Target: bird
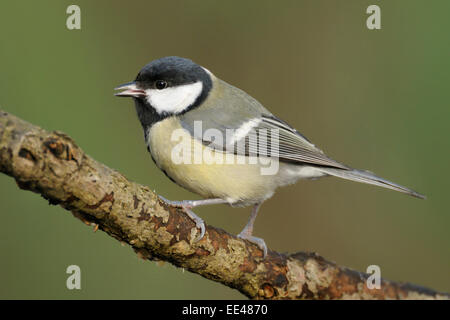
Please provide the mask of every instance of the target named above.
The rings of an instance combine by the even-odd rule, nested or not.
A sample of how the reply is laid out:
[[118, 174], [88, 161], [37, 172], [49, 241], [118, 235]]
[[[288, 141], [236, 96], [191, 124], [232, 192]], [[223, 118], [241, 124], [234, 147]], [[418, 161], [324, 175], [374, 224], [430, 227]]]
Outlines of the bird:
[[301, 179], [315, 179], [326, 176], [331, 176], [374, 185], [394, 190], [419, 198], [426, 198], [422, 194], [377, 176], [369, 171], [354, 169], [329, 157], [308, 139], [290, 125], [273, 114], [249, 94], [217, 77], [212, 72], [189, 59], [175, 56], [168, 56], [151, 61], [140, 70], [134, 81], [118, 86], [116, 96], [133, 98], [137, 115], [144, 132], [145, 143], [153, 161], [168, 178], [180, 186], [202, 197], [198, 200], [171, 201], [159, 195], [160, 199], [170, 205], [180, 207], [194, 221], [199, 233], [195, 241], [202, 239], [205, 233], [204, 220], [191, 210], [199, 206], [219, 204], [227, 204], [233, 207], [253, 207], [247, 223], [237, 237], [254, 244], [262, 250], [263, 257], [267, 256], [268, 250], [264, 239], [253, 235], [254, 223], [262, 203], [272, 197], [278, 187], [294, 184]]

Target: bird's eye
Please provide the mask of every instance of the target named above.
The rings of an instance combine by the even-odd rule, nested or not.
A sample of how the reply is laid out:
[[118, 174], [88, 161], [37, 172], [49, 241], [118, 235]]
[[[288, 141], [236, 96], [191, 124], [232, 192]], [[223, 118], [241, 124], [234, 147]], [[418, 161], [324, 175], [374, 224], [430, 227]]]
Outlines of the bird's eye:
[[157, 80], [155, 83], [155, 85], [156, 89], [161, 90], [166, 88], [167, 86], [167, 82], [163, 80]]

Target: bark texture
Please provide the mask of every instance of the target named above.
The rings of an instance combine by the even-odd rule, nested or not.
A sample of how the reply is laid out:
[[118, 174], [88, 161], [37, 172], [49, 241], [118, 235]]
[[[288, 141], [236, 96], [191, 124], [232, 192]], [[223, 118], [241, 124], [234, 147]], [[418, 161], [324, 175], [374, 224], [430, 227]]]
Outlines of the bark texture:
[[54, 205], [59, 205], [87, 224], [91, 224], [118, 240], [129, 244], [142, 258], [153, 260], [163, 260], [238, 290], [249, 298], [258, 299], [449, 299], [449, 295], [414, 285], [381, 280], [381, 289], [369, 289], [365, 283], [369, 275], [339, 266], [313, 253], [300, 252], [288, 255], [278, 253], [270, 250], [266, 259], [262, 259], [262, 251], [252, 244], [237, 238], [220, 229], [207, 225], [205, 237], [200, 242], [193, 242], [199, 231], [185, 213], [180, 209], [168, 206], [148, 187], [130, 181], [118, 172], [96, 161], [84, 153], [69, 136], [61, 132], [49, 132], [0, 110], [0, 171], [14, 178], [20, 188], [38, 193]]

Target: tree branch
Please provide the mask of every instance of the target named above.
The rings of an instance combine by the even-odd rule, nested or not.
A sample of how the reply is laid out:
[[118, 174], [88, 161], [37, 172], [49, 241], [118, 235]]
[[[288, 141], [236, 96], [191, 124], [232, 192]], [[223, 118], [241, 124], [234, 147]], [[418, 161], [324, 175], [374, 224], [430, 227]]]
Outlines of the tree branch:
[[149, 188], [130, 181], [121, 174], [96, 161], [84, 153], [70, 137], [60, 132], [49, 132], [0, 110], [0, 171], [15, 178], [19, 188], [39, 193], [53, 205], [58, 204], [86, 223], [94, 225], [119, 241], [128, 243], [143, 258], [151, 260], [163, 260], [240, 291], [249, 298], [265, 299], [450, 299], [449, 295], [413, 285], [382, 280], [380, 289], [370, 289], [365, 285], [369, 275], [338, 266], [314, 253], [298, 253], [287, 255], [270, 251], [266, 259], [262, 259], [262, 251], [255, 246], [208, 224], [204, 238], [198, 242], [192, 242], [199, 231], [183, 211], [166, 205]]

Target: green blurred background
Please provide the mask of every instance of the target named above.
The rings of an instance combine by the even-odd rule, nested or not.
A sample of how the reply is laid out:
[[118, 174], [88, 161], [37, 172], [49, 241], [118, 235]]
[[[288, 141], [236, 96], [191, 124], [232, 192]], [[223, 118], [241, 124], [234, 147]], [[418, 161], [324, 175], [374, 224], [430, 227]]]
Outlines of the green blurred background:
[[[255, 234], [265, 239], [270, 248], [283, 252], [314, 251], [340, 264], [363, 271], [371, 264], [380, 265], [383, 278], [408, 281], [443, 291], [450, 291], [450, 246], [448, 198], [450, 68], [449, 1], [229, 1], [21, 1], [3, 0], [0, 5], [0, 108], [48, 129], [66, 131], [92, 157], [123, 173], [130, 179], [149, 186], [169, 199], [188, 199], [197, 197], [172, 183], [155, 166], [147, 153], [131, 99], [116, 99], [112, 88], [134, 78], [141, 67], [153, 59], [169, 55], [188, 57], [255, 97], [274, 113], [291, 124], [334, 158], [357, 168], [367, 169], [426, 194], [429, 199], [422, 201], [388, 190], [331, 178], [303, 182], [281, 190], [264, 205], [257, 220]], [[101, 232], [95, 233], [59, 207], [50, 206], [38, 195], [18, 190], [13, 179], [0, 174], [0, 209], [2, 230], [0, 246], [0, 298], [123, 298], [127, 299], [244, 298], [238, 292], [167, 264], [161, 265], [139, 259], [132, 250]], [[216, 206], [196, 210], [210, 224], [237, 234], [247, 221], [250, 210]], [[66, 267], [72, 264], [80, 265], [82, 273], [82, 290], [66, 290]], [[366, 8], [371, 4], [381, 5], [382, 30], [373, 31], [366, 29]], [[81, 7], [82, 30], [66, 30], [66, 7], [74, 3]]]

